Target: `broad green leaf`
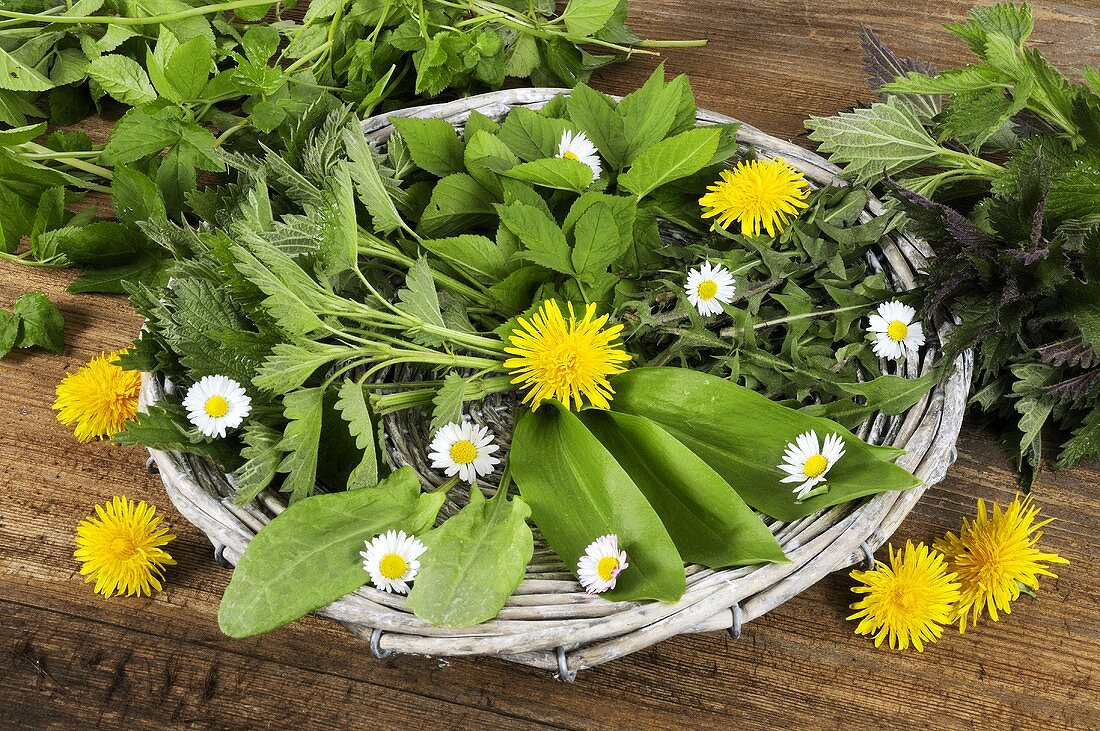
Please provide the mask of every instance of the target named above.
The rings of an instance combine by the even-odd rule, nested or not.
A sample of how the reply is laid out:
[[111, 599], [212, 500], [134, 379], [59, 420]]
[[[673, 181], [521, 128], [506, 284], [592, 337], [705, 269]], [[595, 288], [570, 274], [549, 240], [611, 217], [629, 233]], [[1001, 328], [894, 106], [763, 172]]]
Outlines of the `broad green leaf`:
[[521, 33], [511, 47], [509, 51], [505, 63], [504, 72], [507, 77], [527, 78], [538, 68], [541, 61], [537, 43], [534, 37], [525, 33]]
[[613, 16], [620, 0], [569, 0], [568, 4], [560, 17], [564, 22], [569, 33], [575, 36], [592, 36], [603, 28]]
[[686, 131], [663, 140], [643, 151], [633, 162], [629, 170], [620, 176], [618, 181], [620, 186], [642, 198], [662, 185], [694, 174], [710, 163], [717, 149], [722, 130], [715, 128], [699, 128]]
[[263, 303], [266, 310], [278, 321], [279, 325], [293, 335], [306, 336], [324, 328], [324, 323], [315, 312], [324, 310], [327, 300], [314, 280], [289, 257], [278, 250], [266, 245], [257, 248], [255, 253], [239, 245], [231, 247], [237, 270], [267, 295]]
[[1067, 220], [1096, 214], [1100, 209], [1100, 157], [1076, 160], [1073, 165], [1060, 168], [1054, 173], [1046, 206], [1047, 214], [1059, 220]]
[[67, 227], [59, 231], [55, 243], [58, 248], [70, 261], [79, 266], [95, 267], [124, 263], [130, 260], [147, 248], [145, 237], [137, 230], [113, 221], [99, 221], [90, 225], [78, 227]]
[[916, 72], [910, 72], [883, 86], [882, 90], [889, 93], [938, 94], [950, 94], [983, 91], [991, 89], [1004, 89], [1008, 87], [1008, 77], [987, 65], [978, 65], [964, 68], [947, 70], [934, 76], [930, 76]]
[[274, 630], [355, 590], [369, 580], [359, 553], [373, 536], [392, 529], [418, 534], [430, 528], [445, 496], [441, 493], [422, 494], [415, 472], [406, 466], [372, 488], [320, 495], [293, 503], [256, 535], [239, 561], [223, 597], [218, 614], [219, 626], [225, 634], [239, 639]]
[[486, 500], [478, 487], [472, 486], [468, 504], [438, 527], [421, 537], [427, 549], [420, 559], [420, 568], [407, 601], [416, 616], [436, 626], [463, 627], [474, 625], [494, 618], [522, 580], [533, 553], [533, 535], [526, 522], [531, 511], [520, 496], [509, 500], [505, 491], [499, 491], [492, 500]]
[[246, 461], [234, 474], [236, 491], [235, 500], [238, 504], [243, 504], [253, 499], [269, 486], [277, 474], [277, 468], [284, 454], [277, 446], [283, 434], [257, 421], [251, 421], [242, 429], [242, 438], [246, 445], [241, 451], [241, 457]]
[[521, 160], [528, 161], [554, 157], [557, 153], [564, 132], [570, 128], [566, 120], [545, 117], [532, 110], [520, 106], [510, 111], [500, 128], [498, 136]]
[[628, 243], [633, 240], [634, 225], [638, 210], [636, 199], [624, 196], [616, 196], [594, 191], [590, 191], [583, 194], [574, 201], [568, 212], [562, 225], [563, 231], [569, 236], [574, 234], [574, 229], [581, 217], [593, 207], [599, 205], [605, 207], [611, 211], [617, 224], [619, 239]]
[[345, 379], [339, 391], [339, 399], [336, 403], [335, 408], [347, 424], [349, 432], [355, 439], [355, 445], [362, 453], [362, 458], [352, 471], [348, 479], [347, 489], [351, 490], [366, 487], [376, 484], [379, 478], [379, 469], [377, 447], [375, 439], [374, 420], [364, 392], [363, 386], [349, 379]]
[[451, 264], [460, 267], [488, 283], [500, 282], [514, 267], [514, 263], [507, 260], [504, 253], [497, 243], [483, 236], [470, 234], [465, 234], [460, 236], [438, 239], [424, 239], [419, 242], [425, 249]]
[[6, 309], [0, 308], [0, 359], [8, 354], [15, 345], [18, 338], [19, 328], [19, 318], [14, 315]]
[[33, 125], [25, 126], [7, 130], [0, 130], [0, 148], [17, 146], [33, 140], [46, 132], [47, 126], [45, 122]]
[[[894, 448], [868, 445], [839, 424], [823, 418], [810, 416], [773, 402], [760, 394], [720, 378], [690, 369], [665, 367], [634, 369], [611, 379], [615, 392], [611, 409], [650, 419], [708, 463], [753, 508], [781, 520], [790, 521], [829, 506], [888, 490], [905, 490], [921, 484], [911, 473], [891, 463], [902, 452]], [[846, 453], [828, 473], [828, 492], [798, 503], [790, 485], [779, 481], [786, 475], [779, 469], [786, 446], [800, 434], [815, 429], [820, 440], [832, 432], [843, 436]]]
[[418, 229], [423, 236], [436, 238], [456, 235], [469, 232], [490, 221], [495, 212], [493, 206], [493, 195], [467, 173], [455, 173], [440, 180], [432, 190], [431, 198], [420, 219]]
[[384, 185], [369, 145], [359, 129], [352, 127], [344, 131], [344, 145], [351, 161], [353, 177], [358, 195], [370, 214], [376, 231], [385, 234], [405, 225]]
[[24, 64], [0, 46], [0, 89], [16, 91], [40, 92], [54, 88], [53, 82], [33, 68]]
[[174, 95], [173, 100], [179, 102], [196, 100], [201, 98], [212, 68], [212, 50], [206, 39], [199, 36], [179, 45], [174, 51], [164, 69], [163, 75], [169, 89]]
[[526, 250], [517, 255], [559, 273], [573, 274], [573, 269], [570, 257], [570, 248], [565, 236], [552, 217], [535, 207], [522, 204], [508, 206], [499, 206], [498, 211], [503, 224], [520, 239]]
[[602, 273], [622, 256], [630, 246], [631, 239], [623, 240], [620, 234], [620, 229], [613, 210], [609, 204], [599, 201], [589, 207], [578, 219], [574, 231], [574, 245], [571, 257], [573, 268], [581, 275]]
[[628, 149], [625, 125], [613, 99], [581, 83], [572, 91], [567, 101], [568, 114], [579, 129], [584, 130], [603, 158], [613, 170], [620, 169], [627, 159]]
[[[29, 117], [44, 117], [44, 113], [24, 99], [24, 93], [12, 91], [0, 88], [0, 122], [15, 127], [20, 127], [26, 124]], [[57, 116], [57, 110], [55, 109], [54, 96], [55, 91], [51, 93], [51, 115]]]
[[464, 162], [467, 172], [486, 188], [499, 195], [503, 192], [500, 175], [518, 164], [519, 160], [505, 144], [491, 132], [482, 130], [471, 133], [467, 126], [467, 144], [464, 151]]
[[456, 130], [444, 120], [435, 118], [415, 118], [393, 117], [392, 122], [404, 140], [413, 159], [417, 166], [440, 178], [456, 173], [466, 172], [463, 160], [464, 145]]
[[21, 348], [28, 348], [36, 345], [58, 353], [64, 352], [64, 338], [63, 334], [64, 320], [56, 306], [41, 292], [33, 291], [19, 296], [13, 304], [12, 313], [19, 323], [19, 330], [15, 346]]
[[861, 404], [851, 400], [838, 400], [825, 404], [816, 404], [801, 408], [802, 413], [828, 418], [854, 427], [878, 411], [891, 415], [899, 415], [920, 401], [940, 379], [940, 375], [934, 371], [918, 378], [906, 378], [890, 374], [885, 374], [863, 383], [836, 383], [840, 389], [855, 396], [863, 397], [865, 403]]
[[570, 191], [578, 193], [582, 192], [592, 184], [593, 172], [587, 165], [576, 160], [555, 157], [536, 160], [520, 164], [502, 173], [507, 177], [554, 189]]
[[144, 69], [134, 60], [126, 56], [111, 54], [93, 59], [88, 67], [88, 75], [97, 82], [109, 94], [121, 103], [134, 107], [153, 101], [158, 97]]
[[287, 453], [278, 466], [278, 472], [288, 474], [280, 490], [289, 494], [292, 503], [310, 495], [315, 490], [319, 444], [324, 408], [324, 388], [310, 388], [293, 392], [283, 397], [284, 415], [289, 422], [278, 445], [278, 450]]
[[134, 227], [139, 223], [153, 219], [165, 219], [167, 214], [162, 200], [153, 181], [141, 172], [123, 165], [115, 166], [111, 188], [114, 212], [119, 221]]
[[683, 84], [666, 85], [664, 81], [664, 69], [662, 63], [649, 77], [643, 86], [627, 95], [619, 102], [617, 111], [623, 122], [625, 151], [623, 163], [634, 163], [639, 154], [666, 138], [676, 120], [683, 89]]
[[912, 167], [931, 162], [948, 152], [935, 141], [924, 128], [908, 104], [897, 97], [890, 97], [884, 102], [873, 104], [867, 108], [844, 112], [832, 117], [812, 117], [805, 125], [811, 130], [810, 139], [820, 143], [820, 151], [826, 153], [834, 163], [845, 166], [844, 176], [860, 185], [880, 180], [883, 174], [895, 175]]
[[533, 520], [565, 565], [576, 574], [578, 560], [591, 542], [606, 534], [617, 534], [620, 547], [627, 552], [629, 567], [619, 575], [616, 588], [602, 595], [611, 600], [657, 600], [674, 603], [682, 596], [686, 583], [683, 562], [662, 521], [627, 473], [576, 416], [555, 401], [546, 401], [538, 411], [522, 413], [516, 426], [510, 454], [510, 466], [523, 499], [530, 505]]
[[114, 127], [101, 157], [106, 163], [114, 165], [130, 163], [174, 145], [182, 138], [182, 119], [180, 109], [175, 106], [162, 106], [158, 104], [150, 107], [137, 107], [127, 112]]
[[779, 545], [763, 521], [747, 506], [730, 485], [700, 458], [654, 423], [644, 418], [616, 412], [589, 409], [580, 413], [581, 420], [626, 471], [660, 517], [684, 560], [713, 568], [769, 562], [782, 562], [786, 559]]

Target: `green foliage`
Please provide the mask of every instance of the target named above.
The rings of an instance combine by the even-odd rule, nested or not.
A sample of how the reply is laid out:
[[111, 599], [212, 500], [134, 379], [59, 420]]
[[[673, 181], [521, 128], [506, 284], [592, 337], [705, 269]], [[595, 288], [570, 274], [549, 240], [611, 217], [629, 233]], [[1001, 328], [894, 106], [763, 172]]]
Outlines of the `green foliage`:
[[28, 348], [37, 346], [59, 353], [64, 351], [63, 331], [64, 323], [62, 315], [42, 292], [33, 291], [25, 293], [16, 299], [10, 312], [0, 307], [0, 358], [4, 357], [14, 348]]
[[272, 631], [359, 588], [369, 579], [359, 553], [373, 536], [391, 529], [416, 534], [424, 533], [432, 524], [443, 501], [444, 494], [421, 494], [416, 474], [407, 466], [371, 488], [315, 496], [292, 504], [254, 537], [239, 562], [223, 597], [218, 615], [219, 627], [230, 637], [241, 638]]
[[[1040, 466], [1042, 427], [1052, 425], [1067, 433], [1057, 465], [1065, 467], [1100, 456], [1095, 426], [1100, 405], [1100, 335], [1097, 255], [1100, 245], [1100, 157], [1100, 91], [1095, 72], [1085, 72], [1085, 84], [1070, 80], [1027, 43], [1035, 25], [1028, 5], [1000, 4], [972, 9], [966, 22], [946, 26], [970, 46], [978, 61], [962, 69], [895, 68], [878, 91], [886, 98], [872, 107], [807, 123], [822, 147], [852, 180], [877, 181], [887, 174], [886, 187], [905, 214], [910, 231], [926, 239], [935, 251], [920, 286], [926, 314], [962, 319], [945, 346], [946, 361], [968, 347], [977, 350], [974, 403], [996, 424], [1015, 423], [1018, 433], [1005, 438], [1028, 487]], [[904, 111], [912, 95], [942, 95], [941, 112], [919, 118]], [[845, 387], [883, 406], [898, 398], [901, 406], [911, 402], [902, 391], [891, 397], [870, 393], [880, 381], [875, 378], [858, 391], [851, 383]], [[880, 43], [870, 46], [872, 62], [892, 56]], [[826, 403], [816, 413], [838, 416], [849, 409]]]

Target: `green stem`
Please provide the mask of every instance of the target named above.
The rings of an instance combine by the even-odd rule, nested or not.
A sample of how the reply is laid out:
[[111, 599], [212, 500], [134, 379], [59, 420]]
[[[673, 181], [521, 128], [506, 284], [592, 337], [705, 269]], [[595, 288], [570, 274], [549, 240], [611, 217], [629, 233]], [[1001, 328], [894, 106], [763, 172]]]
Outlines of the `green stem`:
[[690, 48], [707, 46], [708, 41], [704, 39], [680, 40], [652, 40], [646, 39], [638, 42], [633, 45], [644, 48]]
[[[63, 159], [55, 155], [54, 158], [66, 165], [75, 169], [90, 173], [108, 181], [114, 180], [112, 170], [78, 159]], [[46, 147], [33, 142], [22, 143], [21, 148], [39, 155], [54, 155], [54, 151]], [[87, 185], [98, 191], [110, 193], [110, 189], [101, 187], [90, 183]]]
[[28, 258], [31, 254], [28, 252], [22, 255], [9, 253], [0, 251], [0, 260], [5, 260], [27, 266], [49, 268], [60, 268], [62, 265], [49, 260], [45, 261], [40, 261]]
[[173, 13], [137, 18], [124, 16], [57, 16], [0, 10], [0, 17], [23, 21], [40, 22], [48, 24], [98, 24], [131, 26], [161, 24], [169, 23], [193, 17], [225, 11], [270, 4], [272, 0], [233, 0], [229, 2], [199, 7]]
[[[875, 306], [875, 304], [863, 304], [798, 314], [773, 319], [758, 323], [753, 326], [753, 330], [759, 330], [776, 325], [806, 319], [815, 318], [848, 311], [859, 310], [866, 310]], [[720, 335], [727, 337], [736, 333], [735, 328], [728, 328], [721, 331]]]

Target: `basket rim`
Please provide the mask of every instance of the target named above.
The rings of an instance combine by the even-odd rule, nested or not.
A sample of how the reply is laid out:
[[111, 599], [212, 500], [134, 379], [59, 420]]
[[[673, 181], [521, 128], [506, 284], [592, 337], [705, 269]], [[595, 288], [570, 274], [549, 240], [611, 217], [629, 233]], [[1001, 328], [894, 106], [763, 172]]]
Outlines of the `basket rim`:
[[[864, 427], [885, 430], [884, 441], [908, 450], [897, 462], [920, 478], [923, 485], [904, 492], [891, 492], [832, 507], [790, 523], [775, 523], [773, 529], [791, 563], [716, 570], [697, 568], [689, 571], [687, 591], [677, 604], [614, 602], [584, 594], [574, 580], [526, 577], [497, 618], [473, 627], [458, 629], [435, 628], [412, 615], [402, 598], [365, 587], [316, 611], [339, 621], [369, 645], [376, 658], [396, 652], [441, 656], [490, 655], [553, 671], [566, 681], [579, 670], [606, 662], [681, 633], [728, 629], [736, 637], [743, 625], [808, 588], [830, 572], [871, 560], [927, 489], [941, 480], [956, 456], [955, 445], [961, 426], [973, 365], [973, 354], [967, 350], [956, 357], [953, 374], [891, 424], [880, 415]], [[230, 497], [232, 477], [206, 468], [198, 457], [150, 448], [150, 464], [157, 467], [170, 499], [183, 516], [206, 534], [215, 547], [216, 560], [234, 566], [257, 531], [286, 505], [270, 491], [248, 505], [237, 506]], [[501, 116], [517, 106], [537, 108], [570, 89], [523, 87], [399, 110], [364, 119], [361, 126], [368, 140], [380, 142], [393, 130], [391, 119], [399, 117], [436, 117], [458, 125], [473, 111]], [[817, 184], [837, 184], [839, 169], [817, 154], [724, 115], [699, 108], [696, 125], [738, 123], [737, 141], [770, 157], [782, 156]], [[900, 288], [910, 289], [931, 253], [923, 242], [904, 233], [892, 232], [880, 244], [888, 271]], [[161, 396], [160, 380], [143, 373], [141, 409]], [[939, 354], [931, 347], [921, 357], [903, 365], [912, 377], [928, 370]], [[885, 212], [881, 203], [872, 195], [859, 220], [866, 221]], [[953, 324], [941, 321], [936, 328], [941, 341]]]

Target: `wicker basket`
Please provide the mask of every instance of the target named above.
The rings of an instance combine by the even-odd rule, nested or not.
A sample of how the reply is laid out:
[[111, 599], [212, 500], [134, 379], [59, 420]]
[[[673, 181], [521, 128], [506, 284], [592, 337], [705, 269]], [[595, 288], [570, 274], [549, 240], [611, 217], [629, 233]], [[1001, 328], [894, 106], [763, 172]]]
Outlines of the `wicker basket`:
[[[686, 592], [677, 604], [612, 602], [585, 594], [544, 543], [539, 544], [526, 578], [496, 618], [481, 625], [457, 630], [433, 627], [413, 616], [402, 597], [365, 587], [317, 611], [342, 623], [380, 658], [396, 652], [438, 656], [489, 655], [553, 671], [563, 680], [572, 681], [576, 672], [620, 657], [682, 633], [727, 630], [736, 638], [744, 624], [793, 597], [831, 572], [873, 559], [873, 551], [886, 541], [928, 487], [940, 481], [953, 460], [972, 371], [972, 357], [969, 351], [958, 358], [951, 377], [900, 418], [877, 415], [856, 432], [864, 439], [908, 450], [897, 462], [923, 480], [923, 486], [906, 492], [891, 492], [829, 509], [790, 523], [768, 522], [791, 563], [721, 570], [689, 566]], [[151, 450], [150, 468], [158, 468], [169, 496], [179, 511], [210, 538], [218, 561], [234, 566], [257, 531], [286, 507], [284, 497], [270, 490], [243, 507], [233, 503], [231, 480], [210, 463], [192, 455]], [[383, 145], [393, 131], [390, 116], [436, 117], [460, 127], [473, 109], [498, 120], [516, 106], [538, 108], [565, 89], [516, 89], [404, 110], [366, 120], [362, 129], [370, 141]], [[816, 186], [837, 183], [837, 169], [813, 153], [742, 124], [737, 139], [764, 157], [782, 156]], [[894, 290], [912, 289], [915, 275], [930, 254], [922, 242], [894, 234], [884, 239], [870, 263], [883, 271]], [[387, 458], [394, 464], [416, 463], [424, 445], [391, 437], [409, 433], [400, 422], [387, 419]], [[914, 378], [927, 371], [939, 355], [933, 337], [920, 359], [906, 359], [900, 373]], [[146, 375], [142, 403], [152, 403], [163, 393], [164, 383]], [[699, 110], [698, 125], [735, 122], [730, 117]], [[882, 214], [882, 205], [872, 198], [860, 221]], [[936, 323], [941, 340], [948, 323]], [[433, 478], [429, 470], [419, 470], [425, 480]]]

